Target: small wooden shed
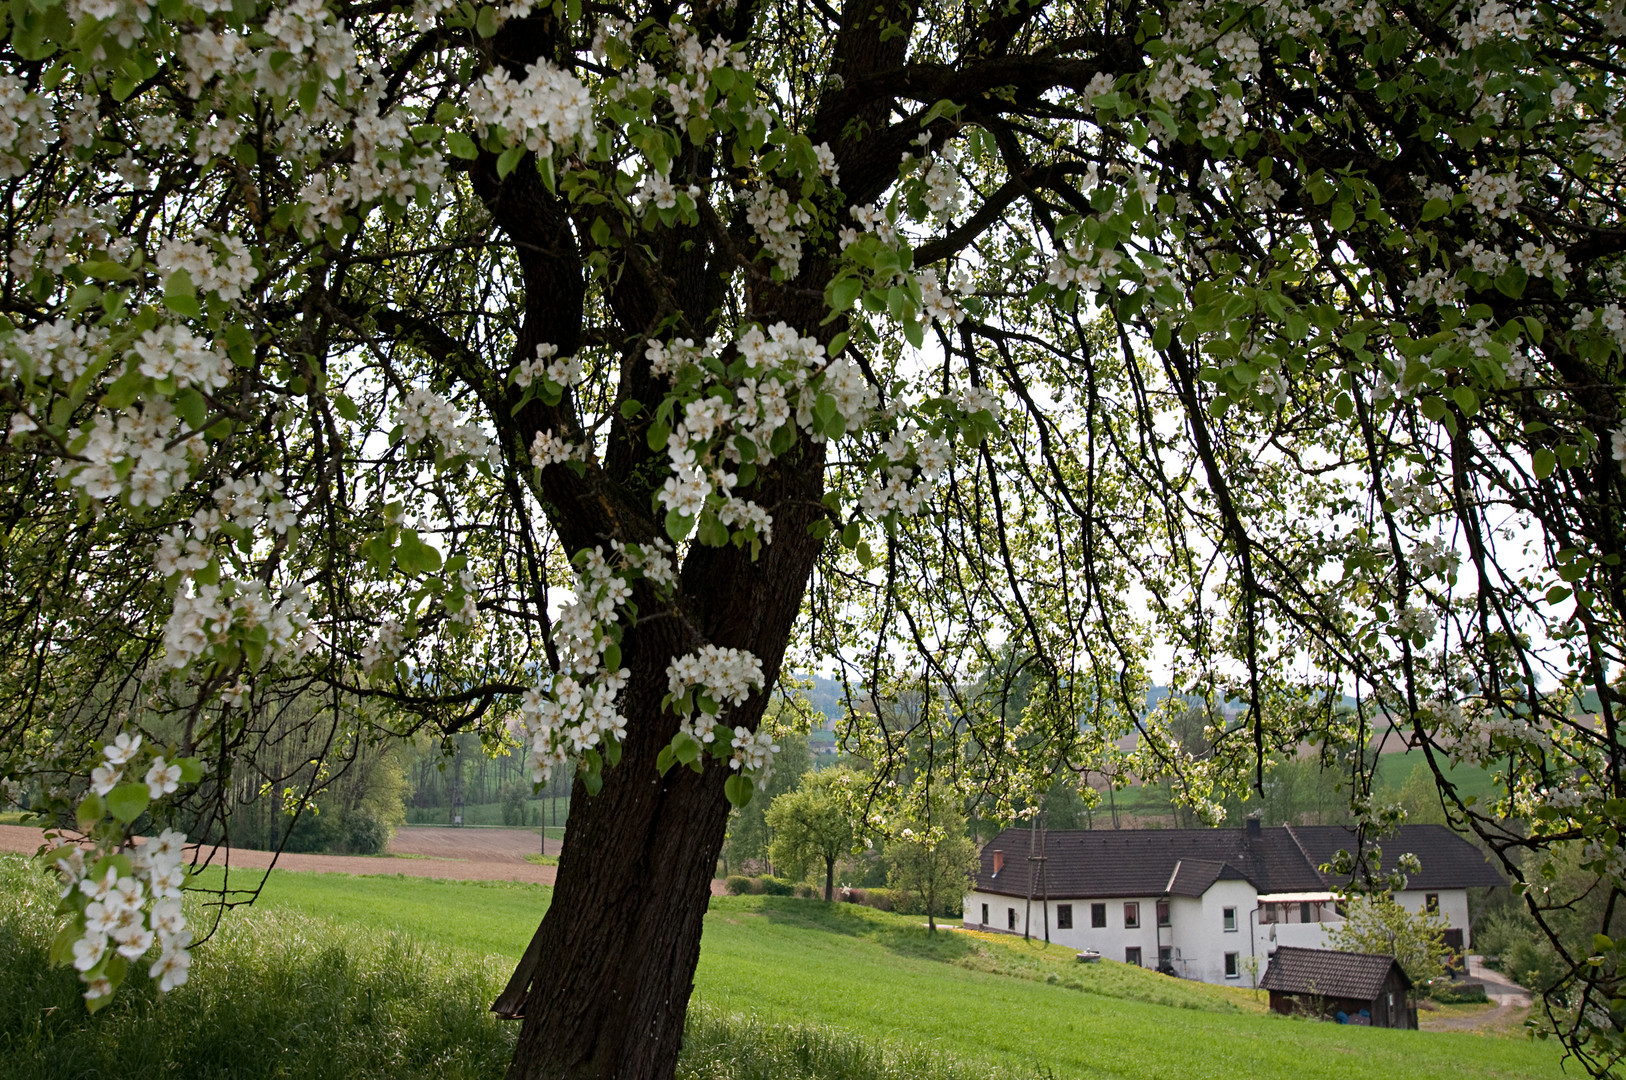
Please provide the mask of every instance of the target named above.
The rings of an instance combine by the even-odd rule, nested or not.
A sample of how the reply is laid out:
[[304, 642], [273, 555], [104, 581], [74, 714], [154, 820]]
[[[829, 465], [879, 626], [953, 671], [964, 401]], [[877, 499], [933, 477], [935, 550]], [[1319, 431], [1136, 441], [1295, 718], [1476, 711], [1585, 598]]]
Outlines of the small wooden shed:
[[1416, 1011], [1408, 997], [1412, 982], [1392, 956], [1283, 946], [1272, 953], [1259, 987], [1269, 991], [1271, 1010], [1285, 1014], [1306, 1014], [1343, 1023], [1405, 1029], [1417, 1029]]

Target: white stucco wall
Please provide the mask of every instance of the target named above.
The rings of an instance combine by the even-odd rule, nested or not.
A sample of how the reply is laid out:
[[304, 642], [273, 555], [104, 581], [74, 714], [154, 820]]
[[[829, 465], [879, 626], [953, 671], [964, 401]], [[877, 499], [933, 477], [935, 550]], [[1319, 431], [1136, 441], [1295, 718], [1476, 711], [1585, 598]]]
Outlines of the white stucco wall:
[[[1172, 966], [1181, 977], [1214, 983], [1248, 986], [1252, 984], [1246, 960], [1251, 956], [1257, 961], [1257, 977], [1263, 977], [1270, 952], [1279, 947], [1329, 948], [1328, 932], [1336, 922], [1293, 922], [1261, 923], [1256, 890], [1246, 881], [1217, 881], [1201, 898], [1170, 897], [1170, 926], [1159, 932], [1156, 922], [1157, 897], [1053, 900], [1049, 901], [1049, 940], [1076, 949], [1094, 949], [1107, 959], [1123, 961], [1128, 947], [1140, 947], [1143, 967], [1156, 968], [1159, 942], [1173, 949]], [[1043, 939], [1045, 929], [1045, 904], [1035, 898], [1030, 908], [1027, 899], [973, 891], [964, 898], [963, 921], [968, 928], [1022, 934], [1031, 916], [1031, 935]], [[1462, 929], [1468, 942], [1467, 890], [1438, 890], [1440, 910], [1450, 927]], [[1397, 892], [1396, 900], [1411, 910], [1423, 911], [1426, 901], [1425, 891]], [[1140, 927], [1125, 928], [1123, 907], [1126, 899], [1140, 904]], [[1091, 903], [1106, 903], [1107, 927], [1098, 929], [1091, 926]], [[1071, 929], [1060, 928], [1058, 908], [1070, 903], [1073, 917]], [[1225, 953], [1238, 953], [1237, 976], [1225, 976]], [[1225, 908], [1235, 908], [1236, 930], [1224, 930]], [[987, 904], [986, 927], [981, 910]], [[1014, 928], [1009, 916], [1014, 910]]]
[[[1183, 977], [1214, 983], [1250, 984], [1245, 962], [1255, 952], [1250, 947], [1250, 914], [1256, 907], [1256, 889], [1246, 881], [1217, 881], [1199, 899], [1182, 901], [1174, 913], [1179, 951], [1175, 959], [1174, 969]], [[1237, 976], [1227, 977], [1225, 973], [1225, 957], [1227, 953], [1237, 953]], [[1233, 930], [1225, 930], [1225, 911], [1228, 907], [1234, 911]]]
[[[1156, 897], [1131, 897], [1103, 901], [1074, 899], [1049, 901], [1049, 940], [1078, 950], [1093, 949], [1108, 959], [1124, 962], [1129, 947], [1142, 948], [1142, 966], [1155, 967], [1157, 954]], [[1030, 917], [1027, 898], [977, 892], [966, 895], [963, 911], [964, 924], [969, 928], [1023, 934], [1031, 917], [1030, 936], [1043, 938], [1045, 930], [1045, 903], [1037, 898], [1032, 903]], [[1126, 900], [1140, 904], [1140, 926], [1133, 929], [1124, 926], [1124, 904]], [[1093, 903], [1106, 903], [1107, 924], [1105, 928], [1091, 927], [1091, 907]], [[1059, 908], [1064, 904], [1071, 905], [1073, 926], [1069, 929], [1059, 927]], [[988, 905], [988, 924], [983, 925], [981, 907]], [[1010, 914], [1014, 910], [1014, 930], [1010, 924]], [[1165, 943], [1170, 931], [1165, 930]]]
[[[1449, 927], [1462, 930], [1465, 951], [1471, 948], [1471, 933], [1466, 889], [1443, 889], [1430, 891], [1437, 893], [1439, 900], [1439, 912]], [[1425, 910], [1428, 890], [1403, 890], [1394, 894], [1397, 903], [1409, 910], [1419, 912]]]

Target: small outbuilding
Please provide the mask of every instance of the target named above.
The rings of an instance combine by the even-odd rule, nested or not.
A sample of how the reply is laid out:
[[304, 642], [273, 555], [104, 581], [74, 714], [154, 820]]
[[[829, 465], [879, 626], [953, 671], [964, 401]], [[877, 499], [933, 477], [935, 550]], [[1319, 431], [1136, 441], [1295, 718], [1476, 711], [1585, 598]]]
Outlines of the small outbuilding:
[[1277, 1013], [1310, 1015], [1343, 1023], [1405, 1029], [1418, 1028], [1416, 1011], [1409, 999], [1410, 980], [1393, 956], [1283, 946], [1271, 954], [1259, 988], [1269, 991], [1271, 1009]]

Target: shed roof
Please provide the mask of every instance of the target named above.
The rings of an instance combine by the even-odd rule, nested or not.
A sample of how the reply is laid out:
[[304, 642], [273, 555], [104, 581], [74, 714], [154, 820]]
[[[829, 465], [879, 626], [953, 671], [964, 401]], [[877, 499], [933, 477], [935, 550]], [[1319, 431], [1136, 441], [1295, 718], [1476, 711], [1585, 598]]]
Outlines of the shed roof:
[[1397, 974], [1404, 988], [1413, 984], [1393, 956], [1283, 946], [1271, 955], [1265, 974], [1259, 984], [1261, 989], [1280, 992], [1316, 994], [1321, 996], [1370, 1000], [1376, 998], [1389, 978], [1391, 970]]
[[[1017, 896], [1044, 895], [1052, 899], [1079, 899], [1201, 895], [1219, 880], [1246, 880], [1262, 893], [1316, 893], [1347, 883], [1319, 870], [1341, 849], [1354, 850], [1355, 831], [1338, 826], [1316, 827], [1279, 826], [1256, 829], [1188, 829], [1049, 831], [1043, 835], [1043, 880], [1035, 856], [1038, 839], [1028, 828], [1006, 829], [984, 847], [975, 886], [978, 891]], [[1383, 841], [1383, 866], [1393, 866], [1401, 852], [1417, 855], [1422, 870], [1407, 881], [1410, 889], [1422, 890], [1499, 885], [1505, 882], [1474, 846], [1441, 825], [1403, 826], [1399, 835]], [[996, 875], [993, 869], [995, 851], [1004, 853], [1003, 869]]]

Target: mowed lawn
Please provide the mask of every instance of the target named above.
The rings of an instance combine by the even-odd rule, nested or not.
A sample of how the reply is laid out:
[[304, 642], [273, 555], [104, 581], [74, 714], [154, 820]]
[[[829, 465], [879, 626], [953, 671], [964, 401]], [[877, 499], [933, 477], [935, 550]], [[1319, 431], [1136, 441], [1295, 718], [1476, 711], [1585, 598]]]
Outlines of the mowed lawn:
[[[1250, 992], [1189, 984], [1118, 964], [1076, 965], [1059, 946], [1047, 953], [1016, 940], [944, 931], [929, 939], [921, 921], [842, 905], [769, 897], [714, 898], [706, 921], [696, 998], [718, 1008], [778, 1021], [829, 1025], [861, 1037], [914, 1046], [1030, 1076], [1187, 1080], [1300, 1079], [1310, 1070], [1320, 1080], [1362, 1080], [1560, 1077], [1557, 1051], [1551, 1044], [1484, 1035], [1352, 1028], [1267, 1015]], [[524, 948], [550, 897], [545, 887], [498, 883], [457, 883], [423, 879], [282, 873], [273, 876], [259, 902], [376, 929], [397, 929], [442, 946], [513, 958]]]

